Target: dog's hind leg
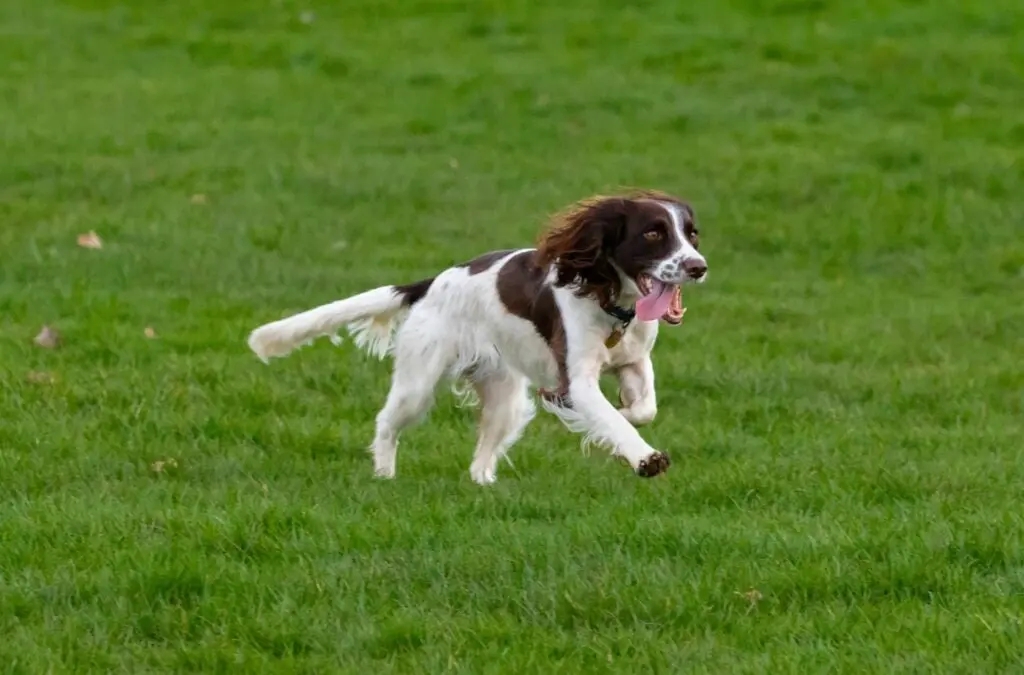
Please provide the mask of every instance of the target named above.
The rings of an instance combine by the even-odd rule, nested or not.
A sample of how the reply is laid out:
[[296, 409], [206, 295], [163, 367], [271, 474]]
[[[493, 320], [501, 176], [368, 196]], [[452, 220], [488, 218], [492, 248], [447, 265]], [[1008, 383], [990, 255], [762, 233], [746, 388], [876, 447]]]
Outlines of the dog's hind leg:
[[394, 368], [391, 387], [385, 404], [377, 416], [375, 437], [371, 448], [374, 459], [375, 474], [379, 477], [390, 478], [395, 476], [397, 448], [401, 431], [423, 419], [432, 406], [438, 382], [446, 375], [454, 360], [454, 356], [446, 342], [435, 338], [430, 332], [412, 330], [407, 322], [400, 330], [396, 340]]
[[486, 375], [474, 383], [481, 405], [477, 443], [470, 471], [472, 479], [479, 484], [486, 485], [495, 482], [498, 462], [518, 439], [535, 414], [535, 406], [528, 393], [528, 380], [521, 375], [508, 370]]

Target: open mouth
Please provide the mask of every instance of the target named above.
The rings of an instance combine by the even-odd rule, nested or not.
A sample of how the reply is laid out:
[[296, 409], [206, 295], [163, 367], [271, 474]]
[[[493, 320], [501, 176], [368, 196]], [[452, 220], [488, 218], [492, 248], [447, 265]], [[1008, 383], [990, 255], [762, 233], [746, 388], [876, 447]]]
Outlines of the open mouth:
[[637, 317], [643, 321], [650, 321], [661, 319], [670, 324], [677, 325], [682, 321], [685, 310], [682, 304], [680, 285], [669, 284], [645, 274], [640, 274], [636, 281], [642, 296], [637, 302], [636, 307]]

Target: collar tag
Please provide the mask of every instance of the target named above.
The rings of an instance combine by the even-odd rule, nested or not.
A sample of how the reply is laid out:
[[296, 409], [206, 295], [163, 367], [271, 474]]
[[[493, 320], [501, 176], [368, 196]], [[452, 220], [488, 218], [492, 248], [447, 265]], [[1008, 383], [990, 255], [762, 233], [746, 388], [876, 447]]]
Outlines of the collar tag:
[[626, 309], [613, 304], [602, 306], [604, 312], [617, 320], [617, 324], [613, 328], [611, 333], [605, 341], [605, 346], [610, 349], [616, 346], [621, 340], [626, 330], [636, 315], [635, 309], [632, 308]]

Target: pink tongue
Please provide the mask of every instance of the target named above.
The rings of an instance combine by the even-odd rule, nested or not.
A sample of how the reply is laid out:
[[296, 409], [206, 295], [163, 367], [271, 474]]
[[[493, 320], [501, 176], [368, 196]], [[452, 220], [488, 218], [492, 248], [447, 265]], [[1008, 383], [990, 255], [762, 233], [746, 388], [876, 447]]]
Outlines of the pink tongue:
[[673, 291], [671, 287], [657, 280], [652, 280], [651, 292], [637, 301], [636, 308], [636, 317], [642, 321], [651, 321], [660, 319], [668, 310], [673, 300]]

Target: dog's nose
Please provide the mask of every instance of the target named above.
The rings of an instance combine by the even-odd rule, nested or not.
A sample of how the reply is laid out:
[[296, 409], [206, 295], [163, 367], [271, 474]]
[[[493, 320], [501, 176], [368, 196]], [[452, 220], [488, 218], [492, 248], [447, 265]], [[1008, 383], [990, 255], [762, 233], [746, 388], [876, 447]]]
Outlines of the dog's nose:
[[706, 273], [708, 268], [705, 262], [695, 259], [685, 260], [683, 265], [684, 270], [689, 277], [694, 279], [698, 279]]

